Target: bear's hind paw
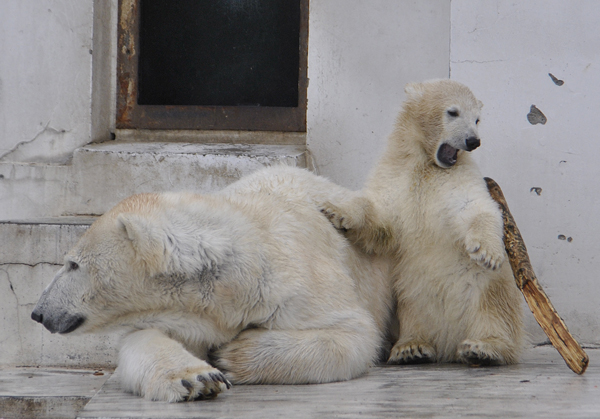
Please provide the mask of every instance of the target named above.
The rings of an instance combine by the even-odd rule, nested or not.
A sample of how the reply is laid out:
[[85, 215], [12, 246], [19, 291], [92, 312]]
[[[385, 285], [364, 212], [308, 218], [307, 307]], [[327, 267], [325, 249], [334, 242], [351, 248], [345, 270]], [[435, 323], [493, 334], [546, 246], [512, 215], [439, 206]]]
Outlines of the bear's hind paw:
[[502, 357], [490, 344], [483, 341], [471, 340], [466, 340], [458, 347], [457, 356], [459, 361], [473, 367], [488, 366], [497, 366], [505, 363]]
[[407, 364], [419, 364], [435, 362], [435, 352], [432, 346], [425, 343], [411, 342], [403, 345], [396, 344], [392, 349], [387, 362], [389, 364], [398, 364], [402, 365]]

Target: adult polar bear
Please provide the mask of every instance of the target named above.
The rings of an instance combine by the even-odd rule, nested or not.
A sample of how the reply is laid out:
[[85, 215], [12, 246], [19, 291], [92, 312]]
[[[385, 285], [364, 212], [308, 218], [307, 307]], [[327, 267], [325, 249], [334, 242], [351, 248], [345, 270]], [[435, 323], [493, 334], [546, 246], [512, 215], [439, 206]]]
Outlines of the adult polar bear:
[[502, 217], [498, 206], [491, 198], [478, 168], [467, 152], [479, 147], [478, 126], [481, 104], [466, 86], [451, 80], [433, 80], [425, 83], [406, 85], [407, 98], [385, 152], [362, 191], [345, 197], [342, 201], [332, 201], [323, 208], [337, 227], [347, 229], [348, 237], [367, 251], [388, 255], [393, 264], [392, 282], [397, 299], [400, 337], [390, 353], [389, 363], [413, 363], [437, 361], [455, 361], [473, 364], [504, 364], [517, 362], [522, 343], [522, 300], [508, 263], [502, 264], [505, 258]]
[[[346, 190], [306, 171], [289, 167], [277, 167], [257, 172], [213, 195], [197, 195], [178, 193], [136, 195], [123, 201], [96, 221], [65, 258], [64, 265], [42, 295], [31, 316], [53, 333], [91, 332], [114, 327], [127, 327], [134, 330], [124, 338], [119, 354], [118, 371], [125, 389], [152, 400], [175, 401], [213, 397], [230, 386], [228, 379], [235, 383], [318, 383], [350, 379], [363, 373], [378, 356], [391, 320], [392, 303], [386, 262], [353, 248], [320, 212], [316, 204], [333, 196], [347, 194]], [[206, 362], [208, 352], [213, 352], [221, 372]]]

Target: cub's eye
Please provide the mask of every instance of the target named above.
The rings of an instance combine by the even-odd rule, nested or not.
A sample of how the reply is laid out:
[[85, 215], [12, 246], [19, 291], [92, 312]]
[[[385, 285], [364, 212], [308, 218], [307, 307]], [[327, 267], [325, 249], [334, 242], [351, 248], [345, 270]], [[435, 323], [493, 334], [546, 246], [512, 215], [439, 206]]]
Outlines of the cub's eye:
[[448, 115], [452, 117], [458, 117], [459, 115], [459, 114], [458, 110], [454, 109], [449, 109], [447, 112]]
[[70, 270], [76, 270], [80, 267], [79, 266], [76, 262], [70, 261], [68, 265]]
[[478, 118], [476, 121], [476, 126], [480, 121]]

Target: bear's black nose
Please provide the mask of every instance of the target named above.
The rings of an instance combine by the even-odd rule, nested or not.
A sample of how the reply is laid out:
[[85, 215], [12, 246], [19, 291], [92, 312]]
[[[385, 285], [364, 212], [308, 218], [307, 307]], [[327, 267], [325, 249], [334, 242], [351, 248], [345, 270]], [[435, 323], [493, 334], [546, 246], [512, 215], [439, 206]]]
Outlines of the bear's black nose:
[[480, 145], [480, 139], [476, 137], [468, 137], [466, 141], [467, 151], [471, 151], [479, 147]]
[[39, 323], [42, 323], [43, 321], [43, 315], [40, 313], [38, 313], [34, 310], [31, 315], [31, 318], [35, 321]]

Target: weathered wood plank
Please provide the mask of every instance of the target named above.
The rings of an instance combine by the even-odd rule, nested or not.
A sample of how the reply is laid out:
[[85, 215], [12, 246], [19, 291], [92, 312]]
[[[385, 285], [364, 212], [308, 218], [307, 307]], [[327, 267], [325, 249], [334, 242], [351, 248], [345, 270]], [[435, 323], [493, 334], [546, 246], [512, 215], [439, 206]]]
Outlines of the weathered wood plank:
[[504, 241], [509, 261], [518, 287], [522, 292], [528, 305], [536, 320], [565, 361], [568, 366], [577, 374], [584, 374], [590, 359], [580, 345], [569, 332], [565, 324], [556, 311], [551, 302], [539, 283], [531, 265], [524, 241], [513, 217], [509, 210], [507, 203], [499, 186], [495, 181], [489, 178], [485, 178], [491, 196], [499, 205], [503, 214], [504, 228]]

